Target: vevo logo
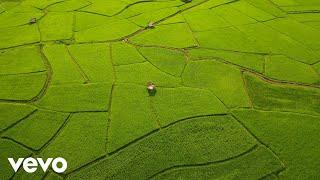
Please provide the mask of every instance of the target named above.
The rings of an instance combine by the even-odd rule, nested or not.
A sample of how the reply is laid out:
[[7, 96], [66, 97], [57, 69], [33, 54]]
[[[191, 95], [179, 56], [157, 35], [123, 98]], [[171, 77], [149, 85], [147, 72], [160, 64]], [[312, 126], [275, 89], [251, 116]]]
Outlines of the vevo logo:
[[54, 159], [53, 158], [49, 158], [45, 161], [44, 162], [42, 158], [34, 158], [30, 157], [25, 159], [23, 158], [19, 158], [16, 163], [13, 158], [8, 158], [8, 160], [12, 167], [15, 172], [17, 172], [21, 166], [22, 165], [24, 170], [29, 173], [33, 173], [36, 171], [37, 171], [39, 164], [43, 171], [44, 172], [46, 172], [50, 165], [51, 163], [51, 167], [54, 172], [59, 173], [64, 173], [67, 168], [67, 161], [63, 158], [59, 157]]

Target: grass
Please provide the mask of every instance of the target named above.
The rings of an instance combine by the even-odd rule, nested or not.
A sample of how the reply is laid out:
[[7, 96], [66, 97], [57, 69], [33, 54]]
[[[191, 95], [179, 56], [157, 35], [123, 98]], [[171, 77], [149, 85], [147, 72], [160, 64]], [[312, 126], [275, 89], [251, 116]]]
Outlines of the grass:
[[55, 133], [62, 125], [64, 121], [67, 117], [67, 114], [52, 112], [41, 111], [37, 111], [29, 117], [20, 123], [19, 123], [12, 129], [10, 129], [3, 134], [3, 137], [14, 139], [19, 142], [32, 149], [39, 150]]
[[[190, 2], [179, 0], [144, 1], [132, 0], [12, 0], [0, 0], [0, 179], [31, 179], [35, 180], [82, 179], [320, 179], [319, 167], [320, 93], [320, 21], [318, 0], [194, 0]], [[57, 174], [51, 169], [45, 173], [40, 170], [33, 174], [27, 174], [22, 168], [15, 174], [7, 161], [7, 157], [22, 158], [29, 156], [47, 158], [64, 157], [68, 162], [68, 170], [62, 174]], [[149, 94], [147, 87], [148, 82], [155, 84], [155, 91]], [[35, 23], [29, 23], [32, 18], [36, 18]]]
[[320, 150], [315, 145], [318, 141], [319, 143], [318, 132], [320, 125], [318, 116], [303, 115], [289, 112], [288, 113], [280, 112], [275, 112], [248, 110], [242, 110], [240, 111], [235, 111], [234, 114], [251, 132], [255, 134], [258, 139], [265, 143], [276, 153], [286, 166], [290, 167], [285, 171], [280, 173], [280, 178], [299, 179], [312, 179], [318, 177], [318, 172], [314, 170], [319, 166], [319, 163], [313, 160], [313, 158], [318, 158], [320, 154]]
[[212, 91], [226, 106], [231, 107], [249, 107], [249, 100], [247, 96], [242, 78], [242, 75], [239, 69], [226, 65], [220, 62], [208, 60], [202, 60], [200, 61], [193, 61], [187, 65], [183, 74], [182, 77], [184, 85], [191, 87], [206, 88]]
[[71, 171], [82, 166], [83, 163], [89, 162], [103, 155], [105, 151], [105, 129], [107, 126], [107, 121], [104, 120], [108, 118], [108, 113], [104, 112], [99, 112], [97, 113], [80, 113], [74, 114], [68, 119], [68, 123], [63, 127], [63, 130], [56, 139], [53, 140], [51, 144], [42, 151], [39, 155], [46, 158], [53, 157], [59, 157], [63, 156], [69, 162], [68, 171]]
[[[135, 143], [120, 151], [112, 156], [101, 161], [70, 176], [71, 179], [75, 179], [98, 178], [102, 176], [108, 178], [122, 179], [128, 177], [135, 179], [145, 179], [152, 176], [156, 173], [169, 167], [188, 164], [195, 164], [221, 160], [231, 158], [251, 149], [257, 143], [253, 137], [234, 119], [230, 117], [205, 117], [190, 119], [178, 122], [168, 126], [159, 131], [153, 133], [144, 139]], [[148, 171], [144, 171], [144, 167], [148, 167]]]
[[317, 83], [319, 80], [319, 76], [315, 71], [310, 65], [295, 61], [292, 60], [283, 56], [271, 56], [270, 58], [266, 59], [265, 70], [267, 72], [265, 72], [267, 76], [276, 79], [283, 79], [283, 80], [299, 82], [313, 84], [313, 83]]

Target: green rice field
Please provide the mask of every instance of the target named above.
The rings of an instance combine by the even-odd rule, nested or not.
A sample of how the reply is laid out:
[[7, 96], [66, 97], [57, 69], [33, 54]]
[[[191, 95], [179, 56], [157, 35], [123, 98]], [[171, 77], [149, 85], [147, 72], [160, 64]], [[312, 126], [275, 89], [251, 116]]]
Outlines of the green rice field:
[[[165, 180], [251, 179], [272, 180], [307, 180], [320, 179], [320, 0], [0, 0], [0, 179], [27, 180], [97, 179], [142, 180], [146, 179]], [[59, 175], [51, 167], [45, 172], [39, 167], [35, 173], [27, 173], [22, 167], [15, 173], [7, 159], [28, 157], [44, 159], [62, 157], [68, 162], [68, 169]]]

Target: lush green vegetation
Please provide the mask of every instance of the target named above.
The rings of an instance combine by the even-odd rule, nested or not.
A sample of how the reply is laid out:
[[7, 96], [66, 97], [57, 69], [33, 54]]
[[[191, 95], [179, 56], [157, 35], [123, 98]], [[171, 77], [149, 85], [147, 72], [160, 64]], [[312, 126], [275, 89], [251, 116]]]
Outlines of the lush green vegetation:
[[[47, 180], [70, 179], [278, 179], [320, 179], [320, 153], [320, 0], [131, 0], [0, 0], [0, 179], [43, 179]], [[68, 170], [62, 174], [56, 174], [51, 169], [45, 173], [39, 168], [34, 174], [28, 174], [21, 169], [15, 174], [6, 158], [21, 158], [29, 156], [47, 158], [64, 157], [68, 162]], [[156, 86], [154, 91], [147, 90], [147, 85], [150, 81]]]

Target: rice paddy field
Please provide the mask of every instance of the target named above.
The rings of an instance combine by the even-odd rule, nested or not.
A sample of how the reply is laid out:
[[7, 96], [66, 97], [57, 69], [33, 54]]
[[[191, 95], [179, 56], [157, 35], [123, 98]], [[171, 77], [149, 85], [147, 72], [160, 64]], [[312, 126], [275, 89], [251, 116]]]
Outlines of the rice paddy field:
[[[0, 0], [0, 179], [45, 180], [76, 179], [117, 179], [121, 180], [150, 179], [205, 179], [260, 179], [264, 180], [277, 179], [320, 179], [320, 0]], [[68, 169], [60, 175], [50, 168], [45, 172], [39, 167], [35, 173], [27, 173], [22, 167], [15, 173], [7, 159], [29, 157], [47, 159], [61, 157], [68, 161]]]

